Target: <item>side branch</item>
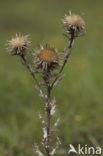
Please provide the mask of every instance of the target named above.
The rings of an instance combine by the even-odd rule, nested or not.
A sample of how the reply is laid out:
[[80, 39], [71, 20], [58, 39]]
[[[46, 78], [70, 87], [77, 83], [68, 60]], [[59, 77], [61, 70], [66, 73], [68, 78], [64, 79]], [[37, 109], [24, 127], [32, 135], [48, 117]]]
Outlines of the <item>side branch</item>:
[[[58, 74], [61, 74], [65, 66], [65, 65], [67, 62], [71, 53], [74, 43], [74, 38], [75, 38], [73, 34], [72, 34], [70, 39], [69, 48], [68, 46], [69, 50], [67, 50], [64, 60], [63, 64]], [[58, 78], [57, 76], [51, 85], [51, 87], [52, 89], [54, 85]]]
[[31, 75], [35, 81], [40, 93], [43, 95], [44, 98], [45, 96], [42, 90], [40, 85], [39, 84], [39, 83], [36, 78], [33, 70], [29, 64], [28, 65], [26, 59], [24, 55], [20, 55], [22, 64], [28, 69]]

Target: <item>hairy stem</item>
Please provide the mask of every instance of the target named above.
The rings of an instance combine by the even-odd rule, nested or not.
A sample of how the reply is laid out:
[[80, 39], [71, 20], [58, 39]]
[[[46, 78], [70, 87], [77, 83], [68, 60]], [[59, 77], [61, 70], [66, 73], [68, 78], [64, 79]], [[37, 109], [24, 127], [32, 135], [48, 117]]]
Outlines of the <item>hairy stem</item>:
[[50, 156], [50, 121], [51, 117], [50, 112], [51, 110], [50, 101], [51, 89], [48, 85], [47, 90], [47, 96], [46, 105], [47, 119], [47, 149], [46, 147], [47, 156]]
[[44, 77], [43, 78], [46, 85], [47, 93], [46, 104], [45, 108], [46, 106], [46, 114], [47, 120], [46, 125], [47, 137], [45, 141], [45, 148], [47, 156], [50, 156], [50, 128], [51, 114], [51, 106], [50, 101], [51, 93], [50, 78], [50, 71], [48, 70], [49, 71], [44, 71]]

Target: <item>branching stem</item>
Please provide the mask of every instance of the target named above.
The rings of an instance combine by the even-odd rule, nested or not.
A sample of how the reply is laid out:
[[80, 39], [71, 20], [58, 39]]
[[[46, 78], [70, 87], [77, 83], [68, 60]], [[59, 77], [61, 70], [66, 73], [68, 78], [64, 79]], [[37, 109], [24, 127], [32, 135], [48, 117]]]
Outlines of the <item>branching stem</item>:
[[[21, 61], [23, 65], [27, 68], [35, 81], [37, 86], [38, 86], [40, 92], [42, 92], [42, 95], [43, 93], [45, 100], [46, 98], [46, 109], [47, 121], [46, 125], [47, 137], [45, 141], [45, 148], [47, 156], [51, 156], [50, 151], [50, 139], [51, 135], [50, 137], [51, 133], [50, 127], [51, 119], [51, 106], [50, 102], [51, 92], [53, 88], [55, 83], [58, 79], [58, 77], [56, 77], [54, 81], [53, 81], [51, 85], [50, 83], [50, 72], [48, 71], [44, 71], [44, 80], [46, 85], [47, 91], [47, 95], [45, 99], [45, 96], [40, 85], [37, 80], [35, 76], [35, 72], [33, 71], [31, 66], [28, 64], [24, 55], [19, 56], [21, 57]], [[71, 36], [68, 49], [64, 58], [64, 61], [62, 66], [58, 74], [58, 75], [61, 74], [66, 64], [71, 53], [74, 42], [74, 38], [75, 38], [73, 34], [71, 34]]]
[[[47, 156], [50, 156], [50, 123], [51, 117], [50, 113], [51, 109], [50, 100], [51, 92], [53, 88], [54, 84], [58, 78], [57, 76], [51, 85], [50, 84], [49, 77], [49, 73], [44, 77], [46, 77], [46, 81], [45, 81], [47, 88], [47, 94], [46, 105], [47, 119], [47, 135], [46, 146], [45, 150], [46, 149]], [[71, 53], [74, 42], [74, 35], [72, 34], [70, 39], [69, 48], [68, 46], [69, 49], [66, 53], [66, 55], [62, 66], [58, 74], [62, 73], [63, 69], [64, 69], [65, 65], [66, 64]]]

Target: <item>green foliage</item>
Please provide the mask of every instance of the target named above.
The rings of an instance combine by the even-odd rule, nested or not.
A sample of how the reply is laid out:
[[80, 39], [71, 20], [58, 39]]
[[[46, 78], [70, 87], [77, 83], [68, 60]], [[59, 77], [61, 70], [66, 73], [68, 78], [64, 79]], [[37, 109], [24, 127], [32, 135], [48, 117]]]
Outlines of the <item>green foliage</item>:
[[31, 0], [27, 1], [26, 0], [16, 1], [12, 0], [4, 1], [0, 0], [0, 39], [0, 155], [7, 156], [31, 156], [35, 155], [33, 149], [34, 142], [40, 142], [42, 134], [41, 124], [37, 116], [36, 112], [40, 110], [43, 114], [43, 100], [38, 96], [36, 91], [34, 88], [33, 80], [24, 67], [21, 65], [18, 57], [9, 56], [6, 52], [4, 45], [6, 40], [11, 38], [17, 32], [22, 32], [26, 34], [30, 34], [32, 41], [32, 48], [36, 48], [39, 44], [47, 42], [59, 49], [63, 49], [68, 44], [66, 39], [62, 35], [63, 31], [62, 27], [61, 18], [67, 13], [69, 9], [74, 13], [82, 14], [86, 22], [87, 32], [87, 36], [76, 39], [72, 54], [66, 67], [64, 72], [65, 76], [61, 83], [53, 90], [55, 91], [51, 94], [56, 96], [57, 106], [57, 113], [61, 120], [58, 133], [61, 139], [62, 144], [58, 153], [64, 153], [68, 148], [69, 143], [75, 144], [75, 145], [79, 143], [92, 145], [93, 144], [90, 139], [90, 136], [94, 137], [101, 147], [103, 146], [103, 101], [103, 59], [103, 52], [102, 54], [103, 46], [102, 42], [103, 24], [102, 15], [103, 11], [102, 7], [103, 3], [96, 0], [85, 0], [87, 1], [79, 0], [61, 0], [51, 1], [41, 0], [35, 1]]

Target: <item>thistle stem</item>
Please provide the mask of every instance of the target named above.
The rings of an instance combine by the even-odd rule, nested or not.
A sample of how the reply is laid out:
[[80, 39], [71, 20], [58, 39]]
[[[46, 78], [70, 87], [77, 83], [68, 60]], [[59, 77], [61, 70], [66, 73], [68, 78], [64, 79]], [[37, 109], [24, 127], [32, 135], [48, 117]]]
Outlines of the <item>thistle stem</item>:
[[46, 105], [47, 119], [47, 140], [46, 147], [47, 145], [46, 150], [47, 156], [50, 156], [50, 121], [51, 117], [50, 112], [51, 110], [50, 101], [51, 89], [48, 85], [47, 88], [47, 96]]
[[52, 89], [50, 85], [50, 71], [48, 70], [49, 71], [44, 71], [44, 77], [43, 78], [46, 85], [47, 92], [46, 105], [45, 103], [46, 111], [46, 116], [47, 120], [46, 125], [47, 136], [45, 142], [45, 148], [47, 156], [50, 156], [50, 139], [51, 135], [50, 137], [51, 132], [50, 129], [51, 115], [51, 106], [50, 101], [51, 93], [51, 89]]
[[[46, 106], [47, 120], [47, 128], [46, 126], [47, 130], [47, 137], [45, 151], [46, 149], [47, 156], [50, 156], [50, 125], [51, 117], [50, 113], [51, 109], [50, 101], [51, 91], [54, 85], [54, 84], [58, 78], [57, 76], [51, 85], [50, 86], [49, 77], [49, 72], [48, 75], [45, 71], [45, 78], [47, 79], [44, 79], [47, 87], [47, 93]], [[71, 53], [74, 42], [74, 35], [72, 34], [70, 39], [69, 48], [68, 46], [69, 49], [66, 53], [66, 55], [62, 66], [58, 74], [62, 73], [63, 69], [64, 69], [65, 65], [66, 64]]]
[[[62, 65], [60, 70], [58, 74], [61, 74], [69, 58], [72, 51], [72, 50], [74, 43], [74, 39], [75, 37], [73, 32], [71, 35], [71, 36], [68, 48], [68, 52], [67, 50], [66, 55], [64, 59], [63, 65]], [[57, 76], [53, 82], [52, 82], [51, 87], [52, 89], [54, 85], [58, 78]]]
[[35, 76], [34, 72], [29, 64], [28, 64], [24, 55], [20, 55], [22, 64], [28, 69], [31, 75], [35, 81], [37, 86], [38, 86], [39, 92], [42, 92], [42, 94], [45, 98], [45, 96], [41, 88], [41, 87], [38, 82]]
[[65, 66], [65, 65], [67, 62], [72, 50], [74, 43], [74, 36], [72, 35], [70, 40], [69, 47], [68, 46], [69, 50], [68, 49], [67, 53], [65, 57], [64, 62], [59, 72], [60, 74], [62, 72]]

